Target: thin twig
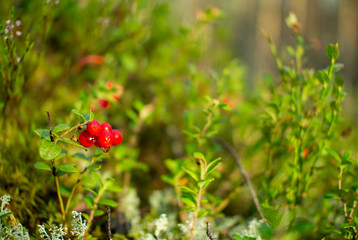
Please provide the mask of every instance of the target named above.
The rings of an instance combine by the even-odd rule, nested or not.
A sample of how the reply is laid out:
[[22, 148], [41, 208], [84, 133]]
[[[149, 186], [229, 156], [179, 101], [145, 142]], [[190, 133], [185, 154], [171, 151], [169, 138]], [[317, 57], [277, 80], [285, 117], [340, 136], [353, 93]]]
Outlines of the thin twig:
[[245, 179], [245, 181], [246, 181], [253, 199], [255, 205], [262, 219], [265, 220], [262, 209], [255, 190], [249, 176], [247, 174], [242, 164], [241, 160], [232, 146], [227, 142], [223, 140], [216, 138], [214, 138], [214, 141], [218, 142], [220, 144], [228, 150], [234, 159], [241, 173]]
[[47, 110], [46, 112], [48, 116], [49, 126], [49, 128], [50, 138], [52, 142], [54, 141], [54, 137], [52, 133], [51, 125], [51, 121], [50, 114]]
[[212, 230], [210, 229], [210, 225], [208, 221], [207, 224], [207, 229], [206, 233], [210, 240], [216, 240], [216, 239], [213, 234]]
[[111, 211], [110, 207], [107, 207], [107, 230], [108, 240], [112, 240], [111, 225], [111, 218], [110, 213], [111, 215]]

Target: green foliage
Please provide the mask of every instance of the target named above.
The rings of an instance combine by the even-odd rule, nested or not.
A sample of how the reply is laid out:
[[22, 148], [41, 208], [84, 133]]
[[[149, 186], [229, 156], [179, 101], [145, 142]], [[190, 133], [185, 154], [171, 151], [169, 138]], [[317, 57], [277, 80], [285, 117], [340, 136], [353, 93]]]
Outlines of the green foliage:
[[[215, 239], [288, 239], [357, 238], [358, 171], [354, 143], [356, 134], [345, 120], [347, 114], [342, 103], [346, 96], [344, 79], [338, 75], [344, 65], [337, 62], [340, 56], [338, 44], [330, 44], [326, 49], [327, 67], [315, 70], [306, 66], [305, 57], [309, 49], [296, 16], [291, 12], [286, 22], [296, 40], [296, 45], [287, 47], [282, 56], [269, 35], [265, 33], [276, 62], [279, 76], [264, 75], [261, 83], [250, 89], [245, 83], [247, 68], [238, 60], [230, 60], [230, 54], [223, 50], [224, 57], [215, 55], [215, 47], [222, 45], [216, 23], [221, 23], [226, 16], [217, 6], [198, 10], [194, 19], [178, 20], [173, 3], [159, 0], [107, 1], [50, 1], [1, 1], [0, 6], [0, 112], [0, 163], [0, 192], [10, 194], [13, 198], [10, 209], [6, 209], [9, 199], [2, 198], [0, 218], [0, 238], [28, 239], [29, 237], [47, 239], [77, 238], [106, 239], [108, 213], [113, 221], [113, 239], [207, 239], [208, 221]], [[94, 114], [99, 121], [109, 122], [124, 133], [123, 144], [111, 149], [109, 153], [83, 147], [77, 141], [78, 132], [94, 119]], [[81, 209], [86, 220], [82, 220], [81, 214], [68, 214], [74, 208]]]

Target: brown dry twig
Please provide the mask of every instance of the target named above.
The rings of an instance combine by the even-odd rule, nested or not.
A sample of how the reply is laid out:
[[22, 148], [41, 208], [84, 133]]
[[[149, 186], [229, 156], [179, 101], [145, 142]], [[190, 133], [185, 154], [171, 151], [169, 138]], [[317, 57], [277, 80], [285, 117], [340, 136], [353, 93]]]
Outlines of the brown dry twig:
[[255, 205], [262, 219], [265, 220], [262, 209], [255, 190], [251, 181], [242, 164], [241, 160], [232, 146], [227, 142], [221, 139], [217, 138], [216, 138], [213, 140], [217, 142], [220, 144], [225, 148], [227, 149], [234, 159], [236, 163], [236, 164], [244, 178], [248, 186], [253, 199]]

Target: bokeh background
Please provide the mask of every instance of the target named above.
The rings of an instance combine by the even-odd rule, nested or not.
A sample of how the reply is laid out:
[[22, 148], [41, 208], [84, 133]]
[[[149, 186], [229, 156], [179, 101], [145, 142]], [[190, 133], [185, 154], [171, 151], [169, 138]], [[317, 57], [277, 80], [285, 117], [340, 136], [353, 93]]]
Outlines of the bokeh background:
[[[339, 62], [344, 64], [341, 74], [345, 81], [346, 97], [344, 103], [345, 128], [350, 128], [349, 149], [357, 155], [358, 144], [357, 139], [358, 36], [358, 0], [227, 0], [223, 1], [205, 0], [182, 0], [168, 1], [150, 0], [96, 1], [86, 0], [4, 1], [0, 3], [0, 19], [3, 29], [5, 21], [11, 17], [11, 7], [14, 6], [14, 20], [21, 20], [21, 36], [16, 38], [17, 50], [24, 53], [27, 36], [34, 45], [21, 68], [9, 101], [7, 88], [3, 87], [1, 92], [0, 181], [0, 193], [9, 193], [13, 198], [14, 205], [19, 211], [18, 216], [27, 226], [32, 226], [58, 211], [53, 183], [45, 179], [47, 174], [33, 170], [33, 164], [39, 160], [38, 150], [39, 140], [32, 130], [49, 126], [45, 111], [50, 111], [54, 123], [73, 123], [75, 117], [70, 114], [73, 107], [86, 113], [91, 108], [99, 121], [107, 121], [122, 131], [125, 137], [124, 144], [131, 152], [134, 162], [144, 163], [133, 170], [132, 185], [138, 189], [143, 213], [148, 211], [148, 198], [153, 191], [169, 186], [162, 180], [161, 175], [169, 173], [163, 161], [168, 158], [180, 158], [194, 149], [182, 131], [192, 124], [205, 125], [205, 118], [201, 114], [205, 104], [205, 95], [217, 97], [230, 103], [234, 109], [234, 120], [225, 122], [219, 136], [232, 142], [247, 156], [245, 164], [250, 170], [256, 185], [260, 185], [258, 178], [262, 171], [264, 152], [255, 153], [254, 144], [261, 135], [253, 125], [259, 123], [259, 113], [263, 111], [263, 101], [259, 95], [263, 91], [262, 77], [267, 73], [277, 77], [278, 71], [268, 43], [260, 31], [264, 30], [271, 35], [284, 62], [289, 63], [291, 59], [285, 47], [296, 43], [293, 34], [284, 21], [291, 11], [297, 15], [300, 28], [308, 47], [303, 64], [305, 68], [323, 69], [330, 63], [324, 51], [329, 43], [338, 43], [340, 51]], [[214, 188], [214, 194], [225, 197], [238, 185], [238, 194], [224, 212], [249, 217], [256, 213], [244, 181], [232, 160], [227, 162], [221, 170], [222, 178]], [[123, 157], [124, 147], [113, 150], [109, 161], [104, 162], [103, 171], [112, 172], [119, 184], [123, 181], [119, 162]], [[146, 108], [151, 115], [137, 127], [136, 115]], [[2, 42], [1, 48], [4, 59], [8, 56], [6, 43]], [[322, 186], [322, 192], [332, 186], [330, 181], [326, 186]], [[6, 72], [7, 66], [2, 62], [0, 68]], [[222, 121], [229, 120], [228, 116], [224, 114]], [[227, 81], [227, 85], [218, 82], [223, 79]], [[133, 137], [135, 144], [131, 145], [129, 140]], [[219, 149], [212, 147], [213, 152], [218, 153]], [[2, 74], [1, 79], [3, 86], [5, 81]]]

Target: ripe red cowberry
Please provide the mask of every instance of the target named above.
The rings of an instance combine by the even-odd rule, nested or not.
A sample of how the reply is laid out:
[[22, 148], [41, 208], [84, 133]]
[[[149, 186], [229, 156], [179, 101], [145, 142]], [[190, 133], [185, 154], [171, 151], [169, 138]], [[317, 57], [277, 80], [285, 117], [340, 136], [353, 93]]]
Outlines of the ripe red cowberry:
[[83, 146], [87, 148], [90, 147], [94, 144], [94, 140], [92, 136], [86, 131], [83, 131], [79, 136], [79, 143]]
[[99, 106], [103, 109], [107, 109], [105, 108], [109, 107], [110, 104], [108, 100], [104, 99], [99, 99], [98, 102]]
[[111, 130], [110, 132], [112, 135], [112, 143], [114, 146], [118, 145], [122, 143], [123, 137], [122, 133], [118, 130], [116, 129]]
[[104, 131], [108, 131], [108, 132], [112, 130], [112, 126], [108, 123], [107, 122], [103, 122], [101, 125], [101, 130]]
[[94, 137], [94, 144], [96, 147], [100, 147], [99, 143], [98, 142], [98, 136], [96, 137]]
[[97, 136], [101, 133], [102, 129], [101, 127], [101, 123], [94, 119], [94, 120], [87, 124], [87, 129], [86, 131], [92, 136]]
[[109, 148], [112, 144], [112, 136], [110, 132], [106, 131], [102, 131], [98, 137], [97, 140], [98, 145], [102, 148]]

